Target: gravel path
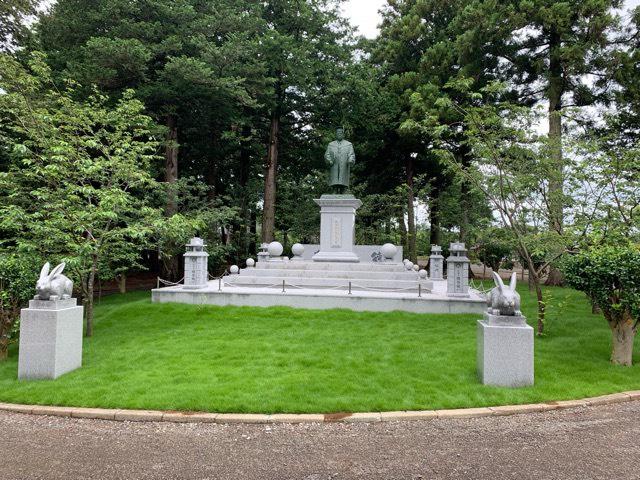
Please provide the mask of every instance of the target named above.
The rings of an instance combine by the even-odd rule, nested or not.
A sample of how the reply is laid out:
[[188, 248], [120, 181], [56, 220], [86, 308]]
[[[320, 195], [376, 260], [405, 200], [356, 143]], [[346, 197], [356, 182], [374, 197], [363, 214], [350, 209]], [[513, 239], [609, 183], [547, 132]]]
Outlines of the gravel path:
[[436, 419], [427, 421], [366, 424], [238, 425], [208, 424], [136, 423], [35, 416], [0, 412], [0, 478], [4, 480], [25, 479], [287, 479], [323, 480], [334, 479], [559, 479], [640, 479], [640, 401], [621, 404], [505, 417], [469, 419]]

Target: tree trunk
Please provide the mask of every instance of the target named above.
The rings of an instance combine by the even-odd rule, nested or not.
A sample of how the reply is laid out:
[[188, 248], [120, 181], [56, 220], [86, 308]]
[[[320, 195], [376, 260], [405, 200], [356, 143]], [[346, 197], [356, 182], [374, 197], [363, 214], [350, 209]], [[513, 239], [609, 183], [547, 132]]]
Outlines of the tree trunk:
[[242, 129], [242, 140], [240, 145], [239, 184], [241, 190], [240, 209], [240, 244], [242, 251], [245, 260], [249, 254], [250, 232], [251, 213], [249, 209], [250, 199], [249, 182], [251, 167], [251, 156], [250, 145], [251, 127], [245, 124]]
[[123, 273], [118, 276], [118, 285], [119, 291], [122, 295], [126, 293], [126, 278], [127, 280], [126, 274]]
[[270, 126], [269, 143], [265, 168], [264, 198], [263, 207], [262, 230], [262, 240], [265, 244], [274, 241], [275, 223], [276, 180], [277, 170], [280, 122], [280, 116], [278, 108], [274, 108], [271, 118]]
[[635, 323], [629, 311], [624, 313], [621, 321], [609, 321], [609, 325], [612, 331], [612, 344], [611, 363], [617, 365], [632, 366], [632, 359], [634, 340], [636, 332]]
[[416, 232], [415, 215], [414, 202], [415, 198], [414, 193], [414, 178], [415, 160], [413, 156], [408, 155], [405, 160], [407, 192], [407, 218], [408, 216], [407, 243], [408, 249], [407, 256], [413, 263], [417, 263], [416, 244]]
[[93, 254], [92, 257], [92, 265], [87, 284], [86, 314], [86, 330], [85, 334], [87, 337], [91, 337], [93, 332], [93, 323], [94, 313], [93, 309], [94, 305], [94, 288], [96, 272], [97, 271], [98, 259], [97, 255]]
[[439, 200], [437, 195], [432, 195], [430, 199], [429, 206], [430, 232], [430, 245], [441, 245], [440, 219], [440, 215]]
[[176, 116], [171, 115], [167, 115], [166, 120], [167, 132], [165, 150], [165, 180], [169, 185], [169, 191], [166, 209], [167, 215], [170, 216], [177, 211], [177, 201], [176, 192], [171, 188], [173, 183], [177, 182], [178, 176], [178, 133]]
[[408, 250], [407, 238], [408, 240], [407, 232], [407, 228], [404, 217], [404, 209], [399, 207], [398, 214], [398, 221], [400, 233], [400, 243], [403, 247], [404, 250], [403, 255], [404, 258], [407, 258], [409, 248]]
[[[557, 32], [553, 31], [550, 36], [549, 55], [549, 82], [547, 94], [549, 103], [548, 117], [549, 127], [548, 133], [551, 162], [548, 169], [549, 190], [548, 197], [549, 228], [562, 235], [564, 219], [563, 210], [564, 200], [563, 195], [564, 173], [564, 166], [562, 144], [562, 98], [565, 88], [565, 81], [563, 77], [563, 69], [561, 61], [561, 38]], [[562, 285], [563, 279], [561, 272], [556, 268], [551, 266], [545, 285]]]
[[4, 336], [0, 337], [0, 363], [8, 358], [8, 349], [9, 341], [8, 336]]

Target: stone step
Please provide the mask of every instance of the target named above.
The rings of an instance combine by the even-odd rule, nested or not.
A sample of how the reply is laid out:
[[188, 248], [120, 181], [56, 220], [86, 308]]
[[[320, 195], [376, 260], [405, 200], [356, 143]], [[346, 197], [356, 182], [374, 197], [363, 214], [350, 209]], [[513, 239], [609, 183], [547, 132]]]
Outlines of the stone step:
[[308, 271], [350, 271], [373, 272], [402, 272], [406, 271], [404, 265], [397, 263], [366, 263], [362, 262], [358, 263], [315, 262], [299, 261], [271, 261], [267, 262], [257, 262], [254, 268], [257, 270], [277, 269], [303, 270]]
[[308, 270], [283, 268], [275, 269], [271, 268], [267, 269], [245, 268], [240, 271], [240, 276], [247, 277], [262, 277], [266, 276], [273, 277], [302, 277], [311, 276], [315, 278], [355, 279], [359, 278], [368, 279], [393, 280], [418, 281], [419, 277], [418, 273], [413, 271], [394, 271], [392, 272], [382, 271], [332, 270]]
[[[230, 275], [224, 277], [224, 284], [228, 286], [236, 285], [246, 287], [265, 287], [272, 286], [276, 288], [280, 287], [284, 279], [286, 287], [293, 288], [297, 287], [327, 289], [333, 288], [340, 289], [349, 289], [349, 279], [322, 278], [306, 277], [284, 277]], [[397, 280], [384, 280], [360, 278], [351, 280], [352, 290], [369, 289], [374, 289], [384, 291], [395, 291], [400, 290], [417, 291], [419, 282], [424, 292], [427, 293], [433, 289], [433, 282], [426, 280], [415, 280], [411, 281]]]

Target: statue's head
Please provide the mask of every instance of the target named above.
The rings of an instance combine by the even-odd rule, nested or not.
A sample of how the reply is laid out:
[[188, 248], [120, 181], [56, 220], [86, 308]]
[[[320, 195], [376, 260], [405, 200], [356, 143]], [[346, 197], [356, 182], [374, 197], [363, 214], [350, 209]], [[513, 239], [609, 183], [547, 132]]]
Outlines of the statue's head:
[[336, 138], [338, 141], [342, 141], [345, 137], [344, 134], [344, 130], [342, 127], [338, 127], [336, 131]]

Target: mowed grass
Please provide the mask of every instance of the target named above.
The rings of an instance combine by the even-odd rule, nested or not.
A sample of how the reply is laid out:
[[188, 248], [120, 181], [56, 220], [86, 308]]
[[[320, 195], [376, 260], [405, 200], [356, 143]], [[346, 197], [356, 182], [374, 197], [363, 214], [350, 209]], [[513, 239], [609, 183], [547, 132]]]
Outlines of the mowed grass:
[[[592, 315], [586, 298], [576, 291], [556, 288], [549, 291], [552, 296], [547, 336], [535, 340], [535, 387], [517, 389], [495, 388], [481, 385], [476, 378], [476, 315], [433, 315], [355, 312], [344, 310], [314, 311], [279, 308], [214, 307], [151, 303], [149, 293], [135, 293], [105, 298], [97, 308], [94, 338], [85, 340], [83, 367], [54, 381], [17, 382], [17, 347], [12, 348], [9, 360], [0, 364], [0, 402], [74, 406], [222, 412], [348, 412], [454, 408], [571, 399], [640, 388], [640, 367], [615, 367], [609, 364], [610, 332], [602, 316]], [[523, 309], [533, 325], [535, 316], [534, 298], [522, 287]]]

